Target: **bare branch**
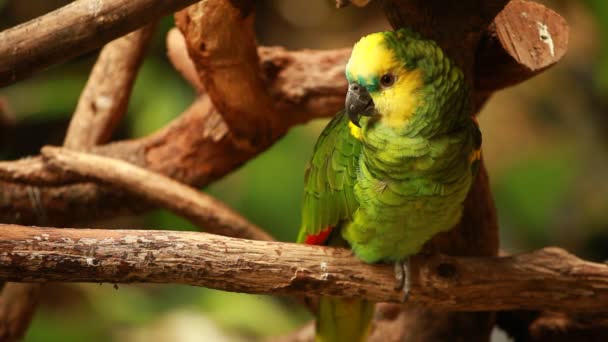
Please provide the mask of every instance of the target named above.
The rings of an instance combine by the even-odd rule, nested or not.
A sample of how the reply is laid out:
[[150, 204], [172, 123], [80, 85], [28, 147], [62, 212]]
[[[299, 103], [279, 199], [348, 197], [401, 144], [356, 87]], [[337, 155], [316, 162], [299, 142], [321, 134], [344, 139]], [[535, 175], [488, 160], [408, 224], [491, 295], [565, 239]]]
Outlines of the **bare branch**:
[[132, 88], [140, 65], [153, 32], [155, 24], [152, 24], [109, 43], [102, 49], [95, 65], [89, 77], [87, 84], [82, 92], [77, 106], [66, 135], [64, 145], [69, 148], [80, 149], [104, 143], [109, 140], [114, 129], [126, 112]]
[[35, 283], [14, 283], [8, 282], [3, 286], [0, 298], [0, 327], [0, 340], [9, 342], [22, 340], [34, 314], [40, 296], [41, 284]]
[[496, 18], [482, 39], [477, 57], [476, 72], [486, 77], [476, 77], [475, 86], [478, 90], [485, 92], [503, 88], [520, 83], [544, 70], [558, 62], [566, 53], [569, 36], [569, 29], [566, 20], [552, 10], [538, 3], [529, 1], [515, 0], [510, 2]]
[[282, 135], [278, 120], [279, 116], [275, 109], [273, 100], [265, 85], [260, 69], [253, 23], [254, 19], [252, 1], [215, 0], [200, 2], [176, 13], [174, 22], [184, 35], [188, 50], [207, 93], [228, 126], [233, 139], [244, 148], [252, 148], [256, 145], [266, 145], [277, 139], [276, 133]]
[[[31, 282], [59, 281], [128, 283], [137, 282], [186, 284], [239, 292], [299, 296], [331, 296], [363, 298], [378, 302], [401, 302], [402, 292], [396, 289], [392, 265], [370, 265], [361, 262], [347, 249], [238, 239], [197, 232], [42, 228], [0, 224], [0, 279]], [[581, 260], [559, 248], [546, 248], [530, 253], [507, 257], [449, 257], [444, 255], [418, 256], [412, 259], [411, 290], [406, 304], [432, 307], [438, 310], [461, 311], [489, 311], [511, 309], [552, 309], [593, 312], [605, 310], [605, 304], [608, 299], [608, 266]]]
[[45, 147], [42, 151], [43, 156], [54, 166], [60, 168], [65, 172], [75, 173], [83, 177], [90, 178], [136, 195], [187, 218], [196, 225], [212, 233], [227, 236], [259, 240], [273, 240], [271, 236], [260, 228], [251, 223], [221, 202], [214, 198], [164, 176], [138, 167], [123, 161], [52, 147]]
[[198, 93], [202, 93], [204, 89], [203, 85], [198, 75], [193, 62], [188, 53], [185, 39], [182, 33], [176, 28], [172, 28], [168, 33], [166, 38], [167, 54], [169, 59], [174, 67], [194, 89], [196, 89]]
[[98, 1], [94, 0], [77, 0], [59, 9], [15, 27], [0, 32], [0, 86], [5, 86], [53, 64], [62, 62], [92, 50], [135, 29], [193, 3], [198, 0], [177, 0], [173, 1], [155, 0], [133, 0], [129, 1], [115, 0]]

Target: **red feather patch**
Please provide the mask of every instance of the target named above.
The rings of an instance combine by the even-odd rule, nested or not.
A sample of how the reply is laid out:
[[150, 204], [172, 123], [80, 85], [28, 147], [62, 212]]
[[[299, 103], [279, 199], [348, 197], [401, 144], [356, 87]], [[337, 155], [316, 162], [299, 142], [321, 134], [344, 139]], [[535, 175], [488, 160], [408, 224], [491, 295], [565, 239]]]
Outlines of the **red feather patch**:
[[305, 244], [314, 245], [320, 245], [324, 244], [332, 230], [333, 227], [330, 226], [315, 235], [308, 235], [305, 240], [304, 242]]

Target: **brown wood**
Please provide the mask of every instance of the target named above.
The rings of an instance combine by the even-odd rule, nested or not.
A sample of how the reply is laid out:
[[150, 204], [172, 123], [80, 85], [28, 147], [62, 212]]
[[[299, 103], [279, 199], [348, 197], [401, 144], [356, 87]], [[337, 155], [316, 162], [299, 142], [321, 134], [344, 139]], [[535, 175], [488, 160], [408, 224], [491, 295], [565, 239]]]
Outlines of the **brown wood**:
[[569, 36], [569, 30], [566, 21], [558, 14], [552, 10], [540, 4], [531, 1], [513, 0], [505, 8], [495, 19], [489, 30], [484, 33], [477, 56], [476, 73], [486, 75], [475, 79], [475, 86], [477, 90], [485, 91], [504, 88], [524, 81], [524, 77], [532, 77], [540, 72], [553, 65], [565, 55], [567, 48]]
[[185, 36], [188, 50], [207, 93], [229, 128], [232, 139], [246, 149], [250, 149], [260, 145], [264, 146], [276, 140], [276, 134], [280, 134], [278, 114], [275, 110], [274, 102], [264, 83], [260, 70], [253, 21], [252, 1], [215, 0], [199, 2], [175, 14], [175, 23]]
[[110, 42], [102, 49], [80, 98], [64, 140], [64, 146], [73, 149], [80, 149], [104, 143], [110, 139], [113, 131], [126, 112], [133, 85], [140, 66], [154, 30], [155, 23]]
[[128, 1], [118, 0], [77, 0], [59, 9], [15, 27], [0, 31], [0, 87], [17, 81], [53, 64], [60, 63], [99, 47], [110, 41], [130, 32], [160, 17], [174, 12], [198, 0], [175, 0], [171, 1], [157, 0], [132, 0]]
[[42, 288], [41, 284], [37, 283], [13, 283], [9, 282], [4, 284], [0, 298], [0, 341], [10, 342], [22, 340], [35, 312]]
[[[373, 265], [362, 263], [346, 249], [288, 243], [247, 240], [196, 232], [52, 228], [0, 225], [0, 280], [39, 282], [52, 281], [129, 283], [134, 282], [186, 284], [239, 292], [284, 295], [359, 297], [380, 302], [400, 302], [404, 296], [396, 289], [392, 265]], [[608, 299], [608, 266], [581, 260], [558, 248], [546, 248], [534, 252], [510, 257], [451, 257], [443, 255], [419, 256], [412, 259], [411, 291], [405, 304], [424, 306], [454, 311], [471, 311], [517, 309], [554, 309], [589, 312], [605, 310], [605, 304]]]
[[195, 189], [164, 176], [138, 167], [124, 161], [53, 147], [44, 147], [42, 153], [52, 166], [59, 167], [62, 171], [74, 173], [86, 178], [107, 184], [142, 198], [188, 219], [197, 226], [211, 233], [240, 238], [260, 240], [274, 240], [270, 235], [244, 218], [220, 201]]
[[511, 311], [509, 312], [499, 312], [497, 322], [501, 329], [505, 330], [516, 342], [522, 341], [537, 342], [559, 342], [582, 341], [593, 341], [602, 342], [608, 340], [608, 312], [598, 313], [568, 312], [544, 311], [545, 312], [532, 311]]
[[204, 87], [198, 75], [193, 62], [188, 53], [185, 39], [182, 33], [176, 27], [169, 30], [166, 38], [167, 54], [173, 66], [198, 93], [203, 93]]

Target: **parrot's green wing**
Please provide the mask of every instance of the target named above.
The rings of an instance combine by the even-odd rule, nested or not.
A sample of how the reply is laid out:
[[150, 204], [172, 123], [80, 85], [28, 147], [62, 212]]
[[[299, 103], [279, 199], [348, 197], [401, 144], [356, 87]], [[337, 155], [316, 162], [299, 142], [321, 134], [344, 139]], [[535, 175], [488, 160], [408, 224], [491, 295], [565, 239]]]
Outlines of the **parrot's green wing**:
[[348, 116], [343, 112], [339, 112], [327, 125], [318, 139], [305, 173], [305, 185], [302, 208], [302, 222], [297, 242], [307, 242], [306, 237], [317, 235], [328, 228], [336, 226], [340, 221], [351, 218], [354, 212], [359, 206], [355, 197], [353, 188], [356, 181], [356, 176], [358, 161], [361, 149], [361, 142], [351, 134]]

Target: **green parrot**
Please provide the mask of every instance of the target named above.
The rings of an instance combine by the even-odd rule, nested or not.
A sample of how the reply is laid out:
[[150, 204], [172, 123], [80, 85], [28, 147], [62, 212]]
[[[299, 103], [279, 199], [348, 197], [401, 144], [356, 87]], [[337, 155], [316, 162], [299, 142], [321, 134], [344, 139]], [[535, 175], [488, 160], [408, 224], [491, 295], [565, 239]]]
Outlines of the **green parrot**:
[[[309, 244], [350, 247], [358, 258], [367, 263], [394, 262], [406, 296], [408, 291], [407, 270], [408, 257], [419, 252], [424, 244], [436, 234], [454, 227], [461, 218], [465, 199], [474, 180], [481, 155], [481, 133], [471, 113], [471, 98], [462, 71], [448, 58], [434, 41], [424, 39], [408, 28], [395, 31], [374, 33], [364, 37], [356, 43], [346, 67], [346, 76], [349, 83], [344, 109], [331, 120], [318, 139], [305, 174], [305, 188], [302, 207], [302, 220], [298, 242]], [[319, 303], [316, 325], [316, 340], [326, 342], [349, 341], [365, 341], [369, 333], [374, 303], [358, 299], [323, 297]]]

